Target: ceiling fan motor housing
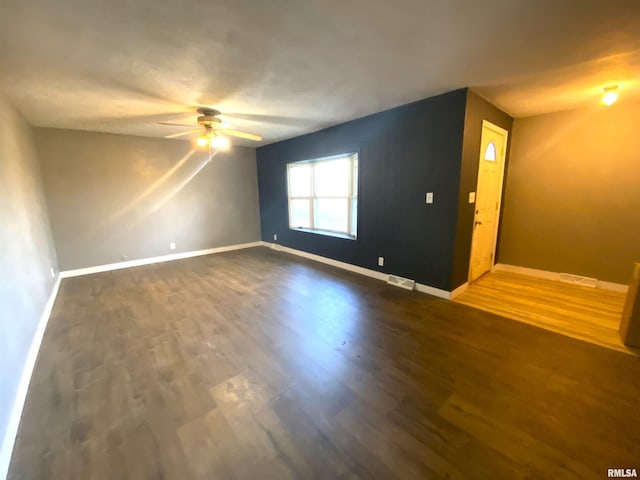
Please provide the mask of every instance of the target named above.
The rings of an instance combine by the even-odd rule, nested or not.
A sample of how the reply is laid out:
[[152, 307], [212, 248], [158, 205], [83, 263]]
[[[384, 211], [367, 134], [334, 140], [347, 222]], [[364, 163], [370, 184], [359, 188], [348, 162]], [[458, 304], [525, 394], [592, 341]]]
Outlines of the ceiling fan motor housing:
[[215, 116], [207, 115], [203, 115], [198, 117], [198, 122], [200, 125], [207, 126], [211, 126], [215, 124], [219, 124], [221, 123], [221, 119]]
[[216, 109], [204, 107], [201, 107], [196, 110], [200, 115], [197, 120], [199, 125], [208, 126], [210, 127], [216, 124], [221, 124], [221, 119], [217, 117], [222, 113]]

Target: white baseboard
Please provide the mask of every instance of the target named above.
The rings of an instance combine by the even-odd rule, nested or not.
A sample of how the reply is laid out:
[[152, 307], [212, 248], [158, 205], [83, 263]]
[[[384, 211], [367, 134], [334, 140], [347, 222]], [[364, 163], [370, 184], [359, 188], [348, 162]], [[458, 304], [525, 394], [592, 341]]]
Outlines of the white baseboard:
[[444, 299], [451, 300], [451, 292], [434, 287], [428, 286], [429, 285], [421, 284], [416, 282], [415, 289], [420, 292], [424, 293]]
[[[365, 276], [386, 282], [390, 273], [381, 272], [339, 261], [318, 255], [291, 248], [277, 244], [263, 241], [261, 244], [272, 249], [288, 253], [339, 268]], [[415, 282], [415, 289], [420, 292], [429, 294], [440, 298], [451, 299], [452, 292], [451, 292]]]
[[[561, 276], [561, 272], [555, 272], [536, 269], [506, 264], [498, 263], [493, 266], [492, 271], [501, 271], [515, 273], [540, 278], [557, 281], [560, 281]], [[596, 288], [624, 293], [627, 293], [628, 289], [628, 285], [597, 280]]]
[[598, 280], [596, 288], [600, 288], [606, 290], [614, 291], [627, 294], [630, 286], [622, 284], [617, 283]]
[[264, 242], [257, 241], [248, 243], [225, 246], [196, 251], [184, 252], [162, 256], [126, 261], [121, 262], [65, 271], [60, 272], [60, 278], [66, 278], [121, 269], [164, 262], [205, 255], [249, 248], [254, 247], [261, 246]]
[[278, 251], [281, 251], [322, 263], [336, 267], [366, 276], [372, 278], [385, 281], [387, 280], [388, 274], [372, 270], [332, 259], [318, 255], [276, 244], [268, 242], [262, 241], [262, 245]]
[[42, 313], [25, 362], [9, 419], [0, 450], [0, 479], [6, 479], [15, 442], [30, 382], [46, 327], [49, 320], [52, 309], [56, 299], [60, 284], [61, 276], [57, 275], [48, 300]]

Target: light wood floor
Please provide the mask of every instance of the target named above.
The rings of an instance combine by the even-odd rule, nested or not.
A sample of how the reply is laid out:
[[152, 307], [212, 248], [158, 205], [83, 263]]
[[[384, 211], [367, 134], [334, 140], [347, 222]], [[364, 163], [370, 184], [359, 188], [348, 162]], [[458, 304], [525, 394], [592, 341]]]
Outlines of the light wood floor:
[[452, 302], [393, 287], [381, 282], [263, 248], [256, 248], [74, 278], [64, 279], [45, 335], [28, 394], [9, 474], [10, 479], [100, 480], [351, 479], [603, 479], [607, 468], [640, 467], [640, 359]]
[[565, 335], [616, 350], [635, 353], [623, 345], [618, 332], [626, 294], [506, 272], [491, 272], [475, 282], [454, 301]]

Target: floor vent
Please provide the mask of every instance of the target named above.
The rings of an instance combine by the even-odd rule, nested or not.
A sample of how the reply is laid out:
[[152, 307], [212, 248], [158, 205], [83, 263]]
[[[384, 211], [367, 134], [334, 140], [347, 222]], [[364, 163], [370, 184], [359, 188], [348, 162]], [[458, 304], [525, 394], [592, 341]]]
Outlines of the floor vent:
[[408, 279], [400, 277], [393, 275], [389, 275], [387, 282], [388, 284], [392, 285], [409, 290], [413, 290], [415, 286], [415, 280]]
[[598, 280], [594, 278], [585, 277], [566, 273], [560, 273], [559, 280], [563, 282], [584, 286], [596, 288], [597, 286]]

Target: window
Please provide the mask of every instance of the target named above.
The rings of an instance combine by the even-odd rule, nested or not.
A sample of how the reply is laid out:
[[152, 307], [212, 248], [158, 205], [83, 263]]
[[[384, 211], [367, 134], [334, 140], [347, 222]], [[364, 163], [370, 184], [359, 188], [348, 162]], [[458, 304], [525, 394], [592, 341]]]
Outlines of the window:
[[358, 153], [349, 153], [335, 156], [299, 162], [288, 164], [289, 227], [293, 229], [311, 230], [318, 233], [335, 234], [342, 234], [353, 238], [357, 237], [357, 219]]
[[484, 160], [488, 161], [492, 161], [495, 162], [496, 160], [496, 147], [494, 143], [495, 142], [490, 142], [487, 146], [484, 157]]

